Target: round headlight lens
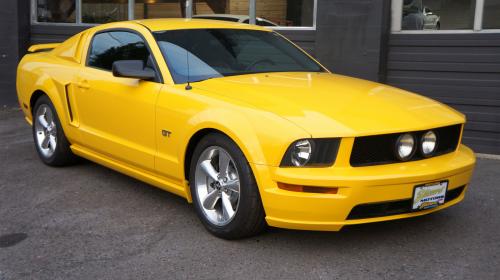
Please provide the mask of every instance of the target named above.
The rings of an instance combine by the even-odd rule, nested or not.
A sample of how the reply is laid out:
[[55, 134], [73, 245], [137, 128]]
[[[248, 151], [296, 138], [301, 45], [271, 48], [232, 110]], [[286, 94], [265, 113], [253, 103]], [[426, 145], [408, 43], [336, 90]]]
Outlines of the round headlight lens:
[[294, 144], [293, 151], [291, 155], [291, 161], [294, 166], [303, 166], [307, 164], [311, 157], [312, 153], [312, 144], [310, 140], [301, 140], [299, 141], [298, 141]]
[[428, 156], [432, 155], [435, 151], [437, 146], [437, 137], [434, 131], [428, 131], [422, 136], [421, 145], [422, 153], [424, 156]]
[[396, 145], [396, 154], [399, 159], [403, 161], [409, 160], [412, 155], [413, 155], [415, 148], [415, 140], [413, 136], [413, 135], [407, 133], [402, 135], [398, 138]]

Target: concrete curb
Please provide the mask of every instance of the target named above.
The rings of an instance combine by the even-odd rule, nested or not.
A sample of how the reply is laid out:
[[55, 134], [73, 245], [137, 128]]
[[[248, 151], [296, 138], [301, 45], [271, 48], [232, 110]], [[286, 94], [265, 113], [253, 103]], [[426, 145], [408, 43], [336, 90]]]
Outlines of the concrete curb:
[[476, 153], [476, 157], [481, 159], [485, 159], [500, 160], [500, 155], [488, 154]]

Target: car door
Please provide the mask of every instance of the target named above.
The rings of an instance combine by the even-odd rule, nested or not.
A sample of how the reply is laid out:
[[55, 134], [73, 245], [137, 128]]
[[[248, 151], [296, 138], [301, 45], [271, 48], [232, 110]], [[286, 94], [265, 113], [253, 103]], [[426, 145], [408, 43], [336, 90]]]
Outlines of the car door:
[[103, 31], [96, 33], [90, 42], [86, 64], [75, 80], [76, 90], [76, 101], [80, 118], [80, 128], [84, 144], [88, 148], [100, 154], [147, 171], [154, 171], [154, 160], [156, 149], [154, 133], [155, 125], [155, 103], [161, 87], [159, 73], [157, 81], [149, 81], [127, 78], [115, 77], [112, 73], [112, 63], [118, 60], [141, 60], [154, 69], [155, 65], [146, 42], [141, 35], [131, 30], [120, 30]]

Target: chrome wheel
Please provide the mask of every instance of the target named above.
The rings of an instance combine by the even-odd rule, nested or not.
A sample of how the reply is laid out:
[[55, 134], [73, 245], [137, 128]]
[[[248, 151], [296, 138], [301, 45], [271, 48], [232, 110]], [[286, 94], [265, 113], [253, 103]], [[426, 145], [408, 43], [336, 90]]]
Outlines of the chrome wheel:
[[240, 182], [238, 172], [236, 168], [235, 162], [228, 152], [223, 148], [216, 146], [210, 146], [203, 151], [196, 164], [194, 188], [196, 193], [195, 195], [199, 202], [203, 213], [212, 224], [219, 226], [223, 226], [229, 223], [234, 217], [237, 211], [240, 199]]
[[54, 114], [49, 106], [45, 104], [41, 104], [38, 108], [35, 114], [34, 121], [34, 125], [36, 136], [36, 143], [39, 150], [44, 157], [49, 158], [53, 155], [57, 146], [57, 129], [56, 124], [54, 118]]

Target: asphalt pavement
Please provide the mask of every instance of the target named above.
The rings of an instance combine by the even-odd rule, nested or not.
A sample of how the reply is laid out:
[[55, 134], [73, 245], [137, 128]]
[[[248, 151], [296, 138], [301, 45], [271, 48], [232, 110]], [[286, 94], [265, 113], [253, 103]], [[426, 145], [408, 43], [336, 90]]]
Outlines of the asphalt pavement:
[[500, 279], [500, 160], [480, 159], [465, 201], [457, 205], [433, 214], [411, 219], [347, 227], [339, 232], [316, 232], [287, 230], [271, 228], [259, 236], [237, 241], [225, 241], [212, 236], [206, 231], [198, 220], [192, 206], [183, 199], [88, 161], [71, 167], [51, 168], [41, 163], [35, 152], [30, 128], [25, 122], [20, 111], [0, 108], [0, 280], [23, 279], [284, 279]]

